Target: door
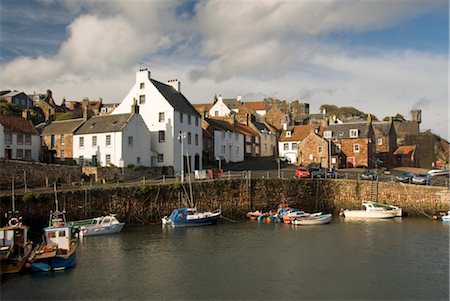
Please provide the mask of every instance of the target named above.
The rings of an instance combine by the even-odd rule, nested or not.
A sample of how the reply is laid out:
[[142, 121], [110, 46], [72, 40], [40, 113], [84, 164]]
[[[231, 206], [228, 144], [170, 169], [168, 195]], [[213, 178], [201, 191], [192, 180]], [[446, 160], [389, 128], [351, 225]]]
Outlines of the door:
[[356, 165], [356, 161], [355, 157], [348, 157], [347, 160], [347, 167], [350, 168], [354, 168]]
[[5, 158], [9, 160], [13, 159], [12, 158], [12, 150], [10, 149], [5, 149]]

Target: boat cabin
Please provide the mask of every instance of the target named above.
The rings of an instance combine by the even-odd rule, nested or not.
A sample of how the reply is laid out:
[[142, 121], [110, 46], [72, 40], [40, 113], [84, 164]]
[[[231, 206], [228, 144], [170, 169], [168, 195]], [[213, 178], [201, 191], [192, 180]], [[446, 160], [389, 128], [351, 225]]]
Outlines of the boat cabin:
[[[15, 251], [20, 252], [21, 248], [17, 248], [13, 250], [15, 245], [23, 248], [28, 240], [27, 233], [28, 235], [28, 227], [23, 226], [19, 226], [13, 227], [9, 226], [9, 227], [0, 228], [0, 251], [1, 257], [8, 256], [11, 252]], [[20, 253], [15, 255], [21, 255]]]
[[52, 227], [44, 228], [44, 234], [45, 240], [47, 244], [56, 244], [58, 247], [58, 249], [70, 250], [70, 244], [71, 240], [73, 237], [73, 227], [71, 226], [63, 226], [61, 227]]

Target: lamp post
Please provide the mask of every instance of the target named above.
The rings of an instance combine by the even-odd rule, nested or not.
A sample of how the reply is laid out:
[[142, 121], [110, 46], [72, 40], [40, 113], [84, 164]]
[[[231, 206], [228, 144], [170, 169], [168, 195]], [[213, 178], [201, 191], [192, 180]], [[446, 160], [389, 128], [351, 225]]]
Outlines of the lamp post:
[[180, 180], [182, 184], [184, 181], [184, 168], [183, 151], [183, 139], [186, 138], [186, 132], [180, 132], [179, 136], [178, 134], [178, 138], [180, 141], [181, 147], [180, 160], [181, 158], [180, 165]]
[[280, 158], [277, 158], [278, 168], [278, 178], [280, 178], [280, 160], [281, 162]]
[[331, 164], [332, 159], [331, 148], [331, 136], [328, 140], [329, 152], [328, 151], [329, 157], [329, 163], [328, 170], [331, 171], [331, 166], [332, 162]]

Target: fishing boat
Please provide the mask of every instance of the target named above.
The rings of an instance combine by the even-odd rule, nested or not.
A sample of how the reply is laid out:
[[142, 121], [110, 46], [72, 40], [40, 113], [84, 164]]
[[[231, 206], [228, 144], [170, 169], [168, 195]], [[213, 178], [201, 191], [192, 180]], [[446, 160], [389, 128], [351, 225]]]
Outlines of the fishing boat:
[[317, 213], [314, 213], [304, 217], [296, 218], [290, 222], [294, 225], [319, 225], [326, 224], [330, 223], [332, 218], [332, 214], [323, 214], [321, 212]]
[[289, 224], [294, 220], [300, 218], [306, 217], [310, 215], [309, 213], [304, 212], [304, 211], [293, 208], [290, 209], [281, 213], [279, 217], [283, 222], [284, 223]]
[[99, 235], [112, 234], [120, 232], [124, 228], [125, 223], [121, 222], [117, 219], [115, 214], [109, 214], [109, 215], [97, 217], [95, 218], [77, 221], [69, 222], [69, 224], [79, 229], [80, 231], [80, 236], [88, 236]]
[[174, 209], [170, 215], [162, 218], [162, 224], [168, 226], [180, 227], [195, 226], [211, 225], [216, 224], [218, 220], [221, 216], [221, 210], [219, 209], [212, 211], [200, 212], [195, 208], [180, 208], [178, 209]]
[[441, 220], [445, 222], [450, 222], [450, 211], [448, 211], [447, 214], [442, 214], [441, 216]]
[[371, 201], [362, 201], [363, 210], [345, 210], [341, 211], [342, 215], [346, 218], [352, 218], [373, 219], [387, 219], [397, 217], [402, 217], [402, 209], [397, 206], [379, 203]]
[[35, 248], [29, 258], [31, 270], [37, 272], [46, 272], [62, 270], [72, 267], [76, 261], [77, 239], [77, 229], [66, 223], [65, 211], [59, 211], [55, 185], [55, 197], [56, 211], [50, 211], [49, 226], [43, 229], [44, 233], [43, 238], [43, 242]]
[[263, 213], [258, 210], [252, 212], [248, 212], [246, 215], [249, 219], [253, 220], [257, 220], [258, 218], [259, 217], [264, 215], [264, 213]]
[[22, 217], [19, 212], [20, 211], [15, 210], [14, 191], [14, 181], [12, 187], [12, 210], [8, 212], [5, 216], [7, 222], [5, 226], [0, 228], [0, 273], [1, 274], [17, 273], [21, 271], [25, 265], [28, 258], [32, 251], [32, 242], [28, 240], [28, 227], [22, 224]]

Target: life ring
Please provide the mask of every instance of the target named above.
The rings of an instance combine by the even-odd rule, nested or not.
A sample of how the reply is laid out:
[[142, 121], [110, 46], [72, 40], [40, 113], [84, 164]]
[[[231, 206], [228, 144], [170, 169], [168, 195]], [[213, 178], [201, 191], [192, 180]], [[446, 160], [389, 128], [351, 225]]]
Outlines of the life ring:
[[8, 223], [10, 225], [8, 226], [15, 227], [19, 225], [19, 221], [18, 219], [14, 217], [15, 218], [11, 218]]

